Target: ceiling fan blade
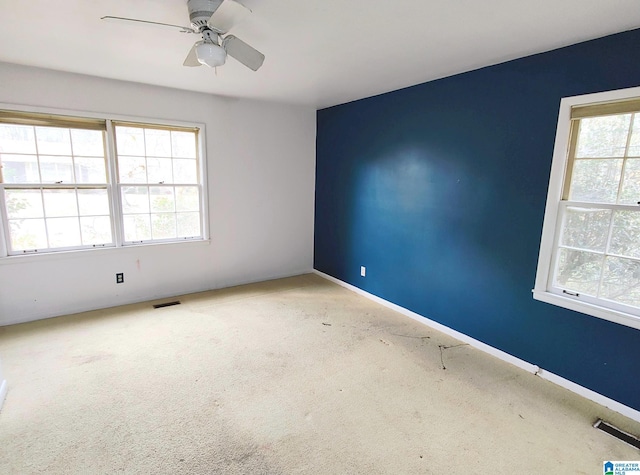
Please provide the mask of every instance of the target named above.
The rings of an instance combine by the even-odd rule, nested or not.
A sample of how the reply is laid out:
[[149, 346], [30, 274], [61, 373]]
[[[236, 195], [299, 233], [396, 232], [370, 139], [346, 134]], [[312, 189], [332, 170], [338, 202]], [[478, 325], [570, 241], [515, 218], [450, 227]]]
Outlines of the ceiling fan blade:
[[156, 26], [169, 27], [178, 29], [184, 33], [198, 33], [191, 28], [178, 25], [169, 24], [157, 22], [142, 20], [130, 18], [119, 17], [109, 16], [105, 16], [100, 18], [101, 20], [114, 21], [122, 21], [127, 22], [147, 24]]
[[231, 0], [224, 0], [212, 15], [208, 22], [211, 29], [221, 34], [226, 34], [231, 28], [237, 24], [252, 11], [237, 1]]
[[265, 57], [264, 55], [246, 43], [233, 35], [225, 37], [222, 44], [223, 48], [226, 50], [227, 54], [254, 71], [257, 71], [263, 64]]
[[190, 67], [197, 67], [202, 65], [197, 58], [196, 49], [199, 42], [196, 42], [191, 49], [186, 58], [183, 64], [183, 66]]

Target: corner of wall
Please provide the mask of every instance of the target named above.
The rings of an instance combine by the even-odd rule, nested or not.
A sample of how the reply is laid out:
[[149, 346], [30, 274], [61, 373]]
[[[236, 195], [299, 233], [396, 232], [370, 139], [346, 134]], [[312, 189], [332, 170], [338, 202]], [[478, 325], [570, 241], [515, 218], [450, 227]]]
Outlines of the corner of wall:
[[4, 398], [7, 397], [7, 392], [8, 388], [7, 381], [4, 377], [2, 373], [2, 367], [0, 364], [0, 410], [2, 410], [2, 406], [4, 403]]
[[1, 410], [8, 391], [8, 385], [6, 380], [2, 380], [0, 384], [0, 410]]
[[0, 410], [1, 410], [8, 391], [8, 386], [7, 382], [4, 378], [2, 372], [1, 365], [0, 368]]

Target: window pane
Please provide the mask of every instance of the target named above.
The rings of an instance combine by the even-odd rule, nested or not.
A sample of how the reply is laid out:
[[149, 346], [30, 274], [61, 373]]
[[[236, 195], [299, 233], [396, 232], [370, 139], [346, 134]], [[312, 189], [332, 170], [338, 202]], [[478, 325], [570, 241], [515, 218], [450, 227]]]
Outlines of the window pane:
[[9, 226], [11, 238], [11, 246], [14, 251], [18, 251], [48, 248], [47, 243], [44, 219], [25, 219], [21, 220], [9, 220]]
[[60, 247], [73, 247], [81, 245], [79, 222], [77, 217], [72, 218], [66, 217], [68, 218], [51, 218], [46, 220], [49, 241], [49, 245], [51, 248]]
[[148, 183], [173, 183], [172, 168], [172, 160], [169, 158], [147, 158], [148, 166]]
[[176, 218], [174, 213], [157, 213], [151, 215], [152, 229], [152, 233], [153, 239], [168, 239], [177, 237], [176, 228]]
[[607, 241], [609, 226], [611, 218], [611, 210], [598, 210], [573, 207], [568, 207], [565, 213], [563, 231], [561, 242], [562, 245], [597, 251], [604, 252]]
[[622, 165], [623, 160], [619, 159], [590, 159], [588, 160], [575, 160], [574, 163], [570, 189], [570, 200], [590, 202], [615, 203], [617, 198], [619, 183], [621, 175]]
[[631, 114], [625, 114], [623, 115], [617, 115], [582, 119], [580, 122], [580, 128], [577, 146], [576, 157], [581, 158], [596, 157], [624, 157], [629, 129]]
[[140, 128], [115, 126], [116, 136], [117, 153], [120, 155], [145, 156], [144, 130]]
[[148, 189], [145, 185], [140, 187], [123, 187], [121, 194], [123, 212], [126, 214], [137, 213], [149, 213], [149, 200]]
[[175, 211], [175, 204], [174, 191], [172, 187], [149, 187], [150, 199], [150, 208], [151, 212], [171, 212]]
[[181, 184], [198, 184], [198, 178], [197, 161], [190, 159], [176, 159], [173, 161], [174, 173], [174, 182]]
[[120, 181], [123, 183], [147, 183], [146, 162], [145, 158], [143, 157], [120, 156], [118, 159], [118, 165]]
[[76, 194], [75, 190], [65, 190], [67, 189], [54, 190], [48, 189], [50, 190], [43, 190], [45, 213], [47, 217], [64, 217], [77, 216], [78, 212], [76, 198]]
[[612, 235], [611, 237], [610, 252], [614, 254], [640, 258], [640, 211], [616, 211], [614, 214]]
[[69, 156], [44, 156], [40, 155], [40, 166], [42, 181], [44, 183], [54, 183], [58, 182], [69, 183], [74, 183], [72, 158]]
[[107, 181], [105, 165], [105, 161], [103, 157], [74, 157], [75, 167], [76, 183], [94, 183], [92, 184], [106, 183]]
[[587, 252], [565, 249], [560, 249], [559, 253], [557, 266], [554, 278], [555, 285], [565, 289], [594, 296], [597, 294], [602, 269], [603, 255]]
[[71, 136], [73, 151], [73, 155], [77, 156], [79, 155], [91, 157], [103, 157], [105, 153], [104, 147], [103, 132], [96, 130], [71, 129]]
[[181, 186], [175, 187], [176, 199], [176, 209], [178, 212], [191, 211], [199, 211], [200, 207], [199, 192], [198, 187], [194, 186]]
[[2, 167], [2, 175], [4, 183], [40, 183], [40, 178], [37, 159], [37, 155], [18, 155], [0, 154], [0, 164]]
[[613, 257], [607, 257], [604, 269], [604, 275], [601, 292], [601, 297], [625, 304], [640, 307], [640, 263], [632, 260]]
[[192, 132], [187, 132], [171, 131], [172, 149], [172, 153], [173, 157], [184, 158], [196, 158], [196, 134]]
[[91, 245], [108, 244], [112, 243], [111, 219], [107, 216], [93, 216], [89, 217], [80, 217], [82, 240], [83, 245]]
[[72, 155], [69, 129], [54, 127], [35, 127], [37, 147], [38, 147], [38, 154], [55, 155]]
[[[619, 199], [619, 202], [623, 204], [637, 204], [640, 200], [640, 159], [627, 159], [624, 168], [624, 176]], [[640, 117], [638, 119], [640, 123]]]
[[146, 150], [146, 155], [156, 157], [171, 157], [171, 142], [170, 133], [168, 130], [150, 129], [144, 129]]
[[85, 216], [109, 216], [110, 212], [108, 196], [106, 189], [80, 189], [77, 191], [78, 197], [78, 202], [80, 215]]
[[201, 236], [200, 223], [200, 214], [196, 212], [194, 213], [177, 213], [177, 231], [178, 237], [197, 237]]
[[123, 217], [124, 233], [124, 239], [129, 242], [136, 241], [150, 240], [151, 238], [150, 216], [147, 214], [137, 214], [135, 215], [126, 215]]
[[0, 152], [9, 153], [36, 154], [35, 138], [34, 129], [32, 126], [26, 126], [7, 124], [0, 124]]
[[15, 190], [7, 189], [5, 192], [5, 199], [7, 210], [8, 219], [21, 218], [39, 218], [44, 216], [41, 191], [39, 190]]

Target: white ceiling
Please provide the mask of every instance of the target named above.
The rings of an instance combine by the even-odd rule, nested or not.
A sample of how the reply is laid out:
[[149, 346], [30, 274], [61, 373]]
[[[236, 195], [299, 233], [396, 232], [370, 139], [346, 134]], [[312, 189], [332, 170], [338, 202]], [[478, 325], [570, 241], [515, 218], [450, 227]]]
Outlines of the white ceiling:
[[197, 36], [168, 29], [100, 21], [106, 15], [130, 17], [189, 26], [186, 0], [0, 0], [0, 61], [15, 63], [202, 92], [310, 105], [320, 108], [355, 100], [507, 60], [634, 28], [640, 27], [640, 4], [635, 0], [274, 0], [241, 0], [254, 12], [231, 32], [266, 54], [264, 66], [255, 73], [231, 59], [217, 72], [206, 67], [185, 68], [182, 63]]

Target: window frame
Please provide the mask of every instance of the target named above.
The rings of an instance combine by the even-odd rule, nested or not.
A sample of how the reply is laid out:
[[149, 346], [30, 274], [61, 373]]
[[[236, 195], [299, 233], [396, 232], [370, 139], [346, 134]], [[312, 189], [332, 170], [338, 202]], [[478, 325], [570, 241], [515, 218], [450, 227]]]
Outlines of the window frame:
[[[4, 196], [0, 196], [0, 264], [10, 261], [40, 259], [62, 254], [108, 251], [116, 249], [124, 249], [150, 246], [177, 245], [204, 243], [210, 243], [208, 201], [208, 183], [206, 148], [206, 128], [204, 122], [171, 120], [146, 117], [92, 112], [4, 103], [0, 103], [0, 110], [12, 111], [21, 114], [41, 114], [91, 120], [105, 121], [106, 127], [104, 132], [107, 181], [106, 185], [109, 197], [110, 213], [114, 243], [101, 246], [83, 246], [59, 248], [48, 248], [35, 252], [19, 252], [10, 253], [8, 224], [4, 200]], [[200, 194], [201, 237], [154, 240], [139, 242], [124, 242], [123, 216], [119, 193], [120, 184], [117, 173], [117, 161], [114, 126], [123, 123], [130, 123], [142, 127], [152, 127], [172, 129], [197, 129], [196, 147]], [[68, 185], [80, 188], [82, 184]]]
[[[124, 230], [124, 218], [131, 214], [125, 213], [122, 201], [122, 190], [127, 187], [142, 187], [151, 190], [151, 188], [170, 188], [185, 187], [197, 186], [201, 196], [204, 187], [203, 182], [205, 178], [200, 171], [201, 153], [197, 148], [200, 132], [198, 128], [168, 126], [146, 123], [140, 123], [111, 120], [106, 123], [109, 130], [112, 134], [114, 155], [114, 167], [113, 194], [120, 211], [119, 215], [122, 219], [116, 223], [118, 231], [118, 242], [123, 246], [140, 245], [156, 243], [181, 242], [187, 241], [202, 240], [201, 237], [158, 238], [147, 240], [127, 240]], [[178, 183], [174, 180], [170, 183], [161, 182], [157, 183], [146, 182], [123, 182], [120, 178], [120, 167], [119, 154], [117, 150], [117, 136], [116, 127], [129, 127], [138, 128], [143, 131], [154, 129], [172, 132], [196, 132], [196, 163], [199, 175], [197, 185], [190, 183]], [[200, 233], [204, 235], [203, 223], [201, 218], [200, 223]], [[145, 154], [145, 162], [151, 157]], [[152, 215], [151, 209], [148, 213], [140, 213]], [[174, 210], [177, 219], [178, 212]], [[200, 209], [204, 208], [200, 203]], [[172, 156], [171, 160], [177, 159]]]
[[571, 135], [572, 125], [571, 115], [572, 109], [584, 106], [603, 105], [640, 98], [640, 87], [561, 98], [555, 142], [546, 203], [535, 283], [532, 293], [534, 299], [640, 330], [640, 317], [622, 310], [615, 304], [609, 307], [571, 295], [562, 295], [552, 291], [552, 272], [554, 267], [557, 244], [557, 235], [562, 229], [562, 215], [560, 208], [567, 205], [562, 200], [568, 178], [567, 167], [570, 160]]

